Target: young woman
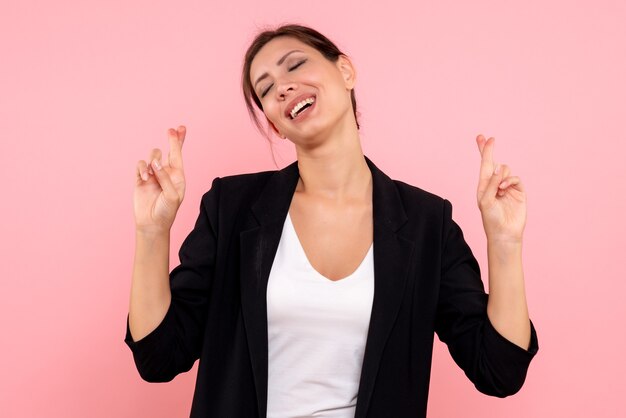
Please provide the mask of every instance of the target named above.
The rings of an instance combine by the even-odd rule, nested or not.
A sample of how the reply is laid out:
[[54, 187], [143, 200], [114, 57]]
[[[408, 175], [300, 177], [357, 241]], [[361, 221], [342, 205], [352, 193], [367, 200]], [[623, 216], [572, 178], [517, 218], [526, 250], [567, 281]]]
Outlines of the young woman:
[[477, 198], [488, 243], [490, 295], [485, 294], [477, 262], [453, 219], [450, 201], [388, 177], [361, 152], [354, 91], [357, 76], [353, 64], [330, 40], [310, 28], [290, 24], [258, 35], [246, 53], [242, 81], [248, 110], [257, 119], [255, 106], [261, 111], [270, 131], [296, 145], [297, 161], [281, 170], [216, 178], [201, 202], [199, 219], [180, 249], [180, 264], [168, 274], [169, 232], [186, 190], [181, 153], [186, 128], [169, 129], [170, 152], [165, 162], [155, 149], [147, 162], [138, 162], [135, 192], [136, 247], [126, 339], [141, 377], [150, 382], [169, 381], [200, 359], [191, 417], [424, 417], [426, 412], [434, 332], [448, 345], [452, 357], [481, 392], [502, 397], [516, 393], [524, 382], [529, 363], [537, 351], [537, 336], [527, 312], [521, 254], [526, 213], [525, 194], [519, 178], [493, 160], [494, 138], [476, 137], [481, 159]]

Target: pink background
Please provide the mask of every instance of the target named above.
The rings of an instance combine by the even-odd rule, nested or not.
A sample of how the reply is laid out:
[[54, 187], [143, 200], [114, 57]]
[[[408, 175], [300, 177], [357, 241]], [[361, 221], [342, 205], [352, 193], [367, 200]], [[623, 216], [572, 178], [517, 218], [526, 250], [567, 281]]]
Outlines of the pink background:
[[[429, 417], [623, 417], [626, 364], [624, 250], [626, 200], [624, 156], [626, 149], [626, 3], [622, 1], [431, 2], [329, 1], [302, 2], [266, 1], [6, 1], [0, 11], [0, 136], [2, 143], [0, 225], [2, 300], [0, 304], [0, 414], [4, 417], [188, 417], [196, 368], [167, 384], [148, 384], [140, 379], [124, 339], [134, 241], [132, 195], [136, 160], [147, 157], [152, 147], [167, 147], [166, 128], [186, 124], [189, 132], [184, 151], [189, 189], [173, 230], [172, 259], [196, 218], [200, 199], [214, 177], [274, 168], [270, 147], [248, 122], [238, 85], [242, 55], [259, 26], [294, 21], [318, 28], [352, 56], [358, 72], [357, 95], [361, 114], [364, 153], [390, 175], [448, 198], [472, 248], [486, 273], [485, 239], [475, 197], [479, 158], [474, 139], [478, 133], [496, 137], [496, 160], [510, 165], [527, 187], [529, 211], [524, 253], [529, 309], [539, 333], [540, 351], [530, 368], [526, 384], [516, 396], [502, 400], [479, 394], [451, 359], [443, 343], [436, 342], [429, 405]], [[279, 144], [274, 148], [280, 168], [294, 160], [293, 149]]]

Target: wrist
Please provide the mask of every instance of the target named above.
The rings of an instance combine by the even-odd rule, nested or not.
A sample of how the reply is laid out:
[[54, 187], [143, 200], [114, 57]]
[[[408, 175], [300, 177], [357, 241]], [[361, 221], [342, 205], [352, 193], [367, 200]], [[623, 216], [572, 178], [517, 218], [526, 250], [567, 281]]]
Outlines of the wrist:
[[521, 246], [523, 242], [523, 235], [507, 235], [487, 234], [486, 236], [488, 245], [516, 246], [517, 245]]
[[170, 228], [154, 226], [148, 227], [135, 227], [135, 234], [137, 239], [145, 239], [149, 240], [162, 239], [169, 239], [170, 233]]
[[490, 264], [494, 262], [500, 262], [508, 265], [522, 260], [522, 244], [521, 240], [488, 240], [487, 247], [487, 252]]

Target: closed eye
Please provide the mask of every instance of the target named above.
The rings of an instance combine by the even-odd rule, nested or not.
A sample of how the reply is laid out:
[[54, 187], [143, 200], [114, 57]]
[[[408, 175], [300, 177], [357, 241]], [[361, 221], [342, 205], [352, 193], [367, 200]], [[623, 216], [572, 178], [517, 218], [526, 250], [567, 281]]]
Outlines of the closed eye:
[[[296, 69], [306, 62], [308, 60], [304, 59], [288, 69], [288, 71], [292, 71]], [[262, 92], [261, 97], [262, 98], [264, 98], [272, 87], [273, 85], [273, 83], [272, 83]]]
[[262, 92], [261, 97], [262, 98], [264, 98], [269, 91], [273, 85], [273, 83], [271, 84]]
[[307, 59], [303, 59], [303, 60], [299, 62], [295, 65], [293, 67], [289, 68], [289, 71], [293, 71], [294, 70], [300, 66], [307, 61], [305, 60]]

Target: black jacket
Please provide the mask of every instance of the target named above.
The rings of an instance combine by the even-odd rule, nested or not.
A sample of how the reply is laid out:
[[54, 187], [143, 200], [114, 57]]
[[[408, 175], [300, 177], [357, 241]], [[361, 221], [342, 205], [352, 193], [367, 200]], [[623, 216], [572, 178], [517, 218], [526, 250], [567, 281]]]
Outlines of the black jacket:
[[[487, 299], [480, 276], [479, 267], [458, 226], [453, 220], [450, 202], [413, 186], [391, 179], [366, 158], [373, 177], [373, 194], [375, 291], [356, 407], [356, 417], [407, 418], [425, 417], [429, 384], [434, 333], [447, 345], [454, 360], [482, 393], [502, 397], [516, 393], [524, 382], [529, 364], [538, 349], [537, 337], [533, 325], [530, 349], [526, 351], [501, 336], [490, 323], [486, 313]], [[178, 373], [187, 371], [200, 359], [191, 417], [258, 418], [266, 416], [268, 367], [266, 296], [267, 281], [299, 174], [297, 161], [282, 170], [215, 178], [210, 190], [203, 196], [196, 225], [179, 250], [180, 264], [170, 274], [172, 302], [162, 323], [146, 337], [134, 343], [127, 326], [125, 341], [132, 351], [141, 378], [151, 382], [171, 381]]]

